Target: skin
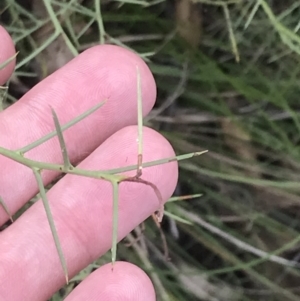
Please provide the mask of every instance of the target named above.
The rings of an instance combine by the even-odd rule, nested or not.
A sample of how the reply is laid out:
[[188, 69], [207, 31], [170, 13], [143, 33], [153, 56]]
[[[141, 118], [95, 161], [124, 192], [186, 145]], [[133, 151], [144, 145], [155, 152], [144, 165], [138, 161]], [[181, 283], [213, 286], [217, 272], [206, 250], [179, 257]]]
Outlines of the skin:
[[[64, 133], [71, 162], [83, 168], [102, 170], [137, 164], [137, 144], [136, 65], [141, 72], [144, 116], [152, 109], [156, 96], [156, 88], [154, 79], [148, 67], [139, 57], [127, 50], [114, 46], [105, 45], [93, 47], [80, 55], [37, 85], [16, 103], [0, 114], [0, 146], [12, 149], [16, 149], [36, 140], [54, 129], [50, 106], [54, 108], [62, 125], [105, 99], [105, 105], [86, 119]], [[0, 300], [45, 300], [65, 284], [64, 276], [59, 260], [42, 203], [38, 201], [10, 226], [0, 233]], [[71, 277], [110, 249], [112, 228], [112, 189], [109, 182], [69, 175], [65, 175], [47, 194]], [[154, 288], [148, 276], [138, 267], [126, 262], [116, 262], [113, 271], [111, 264], [104, 265], [84, 280], [66, 299], [67, 301], [82, 300], [113, 300], [150, 301], [155, 300]], [[118, 238], [120, 240], [150, 215], [159, 208], [159, 202], [152, 188], [146, 185], [134, 183], [121, 183], [120, 193]], [[38, 191], [32, 171], [0, 155], [0, 194], [13, 214], [20, 208]], [[164, 202], [171, 196], [177, 183], [178, 167], [176, 162], [144, 169], [142, 178], [155, 184], [161, 192]], [[144, 127], [144, 162], [174, 156], [174, 152], [168, 141], [155, 131]], [[55, 163], [62, 162], [62, 158], [57, 137], [27, 153], [27, 157], [37, 160]], [[15, 53], [14, 45], [6, 31], [0, 26], [0, 64]], [[4, 83], [12, 73], [16, 62], [12, 62], [9, 66], [0, 71], [0, 84]], [[52, 172], [43, 172], [44, 184], [50, 183], [57, 175]], [[0, 207], [0, 226], [9, 218]]]

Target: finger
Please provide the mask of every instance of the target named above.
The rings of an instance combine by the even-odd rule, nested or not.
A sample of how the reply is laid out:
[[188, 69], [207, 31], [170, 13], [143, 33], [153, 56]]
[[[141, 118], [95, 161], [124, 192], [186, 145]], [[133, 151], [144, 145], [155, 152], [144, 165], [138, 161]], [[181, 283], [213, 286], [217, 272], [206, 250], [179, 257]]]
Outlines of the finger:
[[[137, 116], [137, 65], [140, 70], [142, 81], [142, 94], [144, 114], [150, 112], [155, 100], [156, 92], [154, 79], [147, 65], [137, 56], [133, 53], [117, 46], [107, 45], [92, 48], [84, 52], [58, 71], [54, 73], [32, 89], [18, 102], [0, 114], [0, 127], [1, 131], [0, 145], [9, 149], [16, 149], [24, 146], [40, 138], [54, 129], [50, 106], [54, 108], [62, 125], [104, 100], [108, 100], [104, 106], [81, 122], [64, 132], [67, 147], [71, 161], [74, 165], [85, 157], [113, 133], [127, 125], [136, 124]], [[34, 179], [32, 171], [26, 167], [0, 156], [0, 195], [13, 214], [37, 193], [37, 185]], [[61, 151], [56, 137], [29, 152], [25, 156], [41, 161], [56, 163], [62, 163]], [[44, 176], [44, 183], [49, 183], [57, 174], [48, 171]], [[7, 215], [0, 207], [0, 225], [8, 219]]]
[[116, 263], [112, 272], [111, 264], [107, 264], [101, 267], [90, 275], [78, 286], [74, 290], [64, 301], [80, 301], [85, 300], [94, 301], [98, 301], [102, 300], [109, 301], [117, 300], [122, 301], [128, 300], [135, 301], [156, 301], [155, 292], [150, 279], [141, 269], [134, 265], [126, 262], [116, 262]]
[[[6, 61], [10, 58], [15, 54], [15, 49], [14, 44], [10, 36], [4, 28], [0, 25], [0, 39], [1, 43], [0, 52], [0, 65]], [[0, 69], [0, 85], [3, 85], [9, 78], [12, 74], [15, 66], [15, 58], [14, 60], [10, 62], [7, 66], [2, 69]]]
[[[112, 241], [112, 188], [110, 183], [100, 180], [80, 177], [73, 175], [65, 175], [48, 193], [48, 197], [67, 263], [70, 276], [74, 276], [78, 272], [110, 249]], [[13, 224], [1, 234], [0, 255], [0, 297], [2, 292], [3, 300], [46, 300], [65, 283], [64, 276], [42, 204], [40, 200], [28, 210]], [[118, 240], [122, 239], [132, 230], [152, 213], [159, 208], [160, 204], [156, 194], [150, 186], [139, 183], [124, 182], [120, 184]], [[135, 164], [137, 160], [137, 126], [130, 126], [119, 131], [107, 140], [78, 166], [89, 170], [115, 168]], [[144, 169], [142, 178], [155, 184], [159, 190], [164, 201], [171, 197], [177, 183], [178, 169], [177, 162], [173, 162]], [[173, 156], [174, 152], [169, 143], [158, 133], [148, 128], [144, 128], [144, 156], [145, 162]], [[12, 288], [18, 283], [18, 291]]]

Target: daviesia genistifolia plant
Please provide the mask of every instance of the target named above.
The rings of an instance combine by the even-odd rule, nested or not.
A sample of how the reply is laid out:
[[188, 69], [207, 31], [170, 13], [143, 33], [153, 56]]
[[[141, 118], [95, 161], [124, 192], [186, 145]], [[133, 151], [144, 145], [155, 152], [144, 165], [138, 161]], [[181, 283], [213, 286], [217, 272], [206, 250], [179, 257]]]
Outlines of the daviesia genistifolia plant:
[[[72, 174], [84, 177], [94, 178], [107, 181], [111, 183], [113, 192], [113, 225], [112, 236], [111, 259], [113, 265], [116, 260], [117, 246], [118, 213], [119, 184], [122, 182], [134, 182], [150, 186], [154, 191], [160, 203], [160, 207], [153, 215], [158, 225], [163, 218], [164, 210], [163, 201], [159, 190], [154, 184], [142, 178], [142, 169], [161, 164], [165, 164], [174, 161], [178, 161], [200, 155], [205, 152], [197, 152], [150, 162], [143, 162], [143, 140], [142, 129], [143, 125], [142, 114], [141, 77], [137, 67], [137, 85], [138, 131], [137, 136], [138, 140], [137, 155], [137, 164], [117, 169], [101, 171], [97, 170], [86, 170], [72, 165], [68, 155], [68, 150], [64, 138], [63, 132], [105, 105], [105, 100], [64, 125], [60, 125], [59, 118], [55, 111], [51, 109], [55, 130], [32, 143], [17, 150], [10, 150], [0, 146], [0, 155], [6, 157], [30, 168], [34, 175], [38, 185], [39, 191], [46, 213], [49, 224], [67, 284], [69, 280], [68, 269], [63, 251], [61, 245], [59, 235], [56, 228], [48, 201], [45, 187], [43, 183], [42, 176], [43, 171], [50, 170], [66, 174]], [[55, 137], [58, 138], [63, 159], [63, 164], [56, 164], [41, 162], [26, 158], [26, 153], [36, 147]], [[0, 203], [12, 221], [13, 219], [9, 209], [4, 199], [0, 197]], [[131, 170], [136, 170], [135, 176], [127, 176], [120, 174]], [[3, 69], [13, 58], [0, 65]]]

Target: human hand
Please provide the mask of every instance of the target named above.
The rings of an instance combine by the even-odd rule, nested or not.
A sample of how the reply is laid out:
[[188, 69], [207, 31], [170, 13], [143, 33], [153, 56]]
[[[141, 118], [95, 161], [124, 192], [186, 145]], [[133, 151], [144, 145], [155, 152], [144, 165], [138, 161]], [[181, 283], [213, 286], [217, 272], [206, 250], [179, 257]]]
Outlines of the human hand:
[[[103, 170], [137, 164], [137, 143], [136, 66], [139, 66], [142, 82], [143, 115], [148, 114], [154, 104], [156, 95], [155, 82], [150, 71], [143, 61], [133, 53], [119, 47], [106, 45], [92, 48], [81, 54], [65, 66], [38, 84], [15, 104], [0, 113], [0, 146], [10, 149], [17, 149], [26, 145], [54, 130], [50, 106], [56, 111], [62, 125], [106, 99], [105, 106], [63, 133], [72, 163], [91, 170]], [[31, 206], [16, 222], [0, 233], [0, 300], [8, 301], [45, 300], [64, 285], [65, 280], [44, 209], [40, 201]], [[66, 175], [48, 191], [48, 197], [71, 277], [110, 249], [112, 241], [112, 191], [111, 184], [104, 181], [72, 175]], [[148, 276], [139, 268], [129, 263], [117, 262], [112, 272], [110, 264], [104, 265], [82, 282], [65, 300], [69, 301], [80, 300], [114, 300], [149, 301], [155, 300], [154, 288]], [[159, 208], [159, 201], [153, 189], [147, 185], [125, 182], [120, 185], [118, 238], [120, 240], [150, 215]], [[0, 195], [13, 214], [39, 191], [31, 169], [0, 155]], [[156, 185], [165, 201], [170, 197], [175, 188], [178, 175], [178, 167], [176, 162], [144, 169], [142, 178]], [[145, 162], [173, 156], [174, 152], [169, 143], [158, 133], [148, 128], [144, 128], [143, 136], [144, 142], [143, 158]], [[62, 163], [62, 156], [57, 137], [26, 153], [26, 157], [45, 162]], [[0, 25], [0, 64], [14, 54], [14, 46], [7, 32]], [[0, 71], [0, 86], [8, 79], [14, 69], [14, 61], [5, 68]], [[53, 172], [44, 171], [43, 175], [44, 185], [48, 184], [58, 175]], [[6, 222], [8, 218], [4, 210], [0, 207], [0, 225]]]

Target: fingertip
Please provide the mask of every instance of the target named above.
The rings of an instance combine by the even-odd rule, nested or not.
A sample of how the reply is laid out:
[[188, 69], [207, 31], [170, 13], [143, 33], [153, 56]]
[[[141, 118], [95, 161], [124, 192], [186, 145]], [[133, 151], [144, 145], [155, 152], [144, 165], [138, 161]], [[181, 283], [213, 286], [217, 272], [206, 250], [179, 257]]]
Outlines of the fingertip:
[[138, 267], [128, 262], [116, 262], [113, 271], [111, 263], [109, 263], [101, 267], [86, 278], [81, 284], [77, 286], [65, 300], [66, 301], [78, 301], [84, 300], [95, 301], [104, 300], [108, 301], [117, 300], [123, 301], [127, 300], [136, 301], [155, 301], [156, 299], [153, 285], [150, 279], [144, 271]]
[[[82, 65], [81, 68], [83, 72], [92, 73], [96, 71], [92, 70], [96, 66], [101, 66], [103, 77], [106, 83], [106, 94], [110, 99], [109, 95], [113, 92], [117, 95], [117, 91], [123, 92], [123, 98], [124, 96], [124, 91], [129, 90], [133, 87], [136, 89], [137, 75], [137, 68], [138, 68], [141, 76], [142, 96], [144, 106], [146, 109], [146, 115], [151, 110], [155, 102], [157, 93], [155, 80], [151, 71], [146, 63], [142, 59], [142, 58], [132, 51], [122, 47], [114, 45], [97, 45], [86, 50], [80, 55], [82, 59], [81, 60]], [[128, 91], [130, 96], [136, 98], [136, 90], [130, 92]]]
[[[0, 52], [0, 65], [6, 61], [10, 58], [15, 54], [15, 47], [13, 42], [10, 36], [6, 30], [5, 28], [0, 25], [0, 39], [1, 43]], [[15, 59], [13, 59], [7, 66], [2, 69], [0, 69], [0, 85], [4, 84], [9, 78], [12, 74], [14, 70], [15, 66]]]

